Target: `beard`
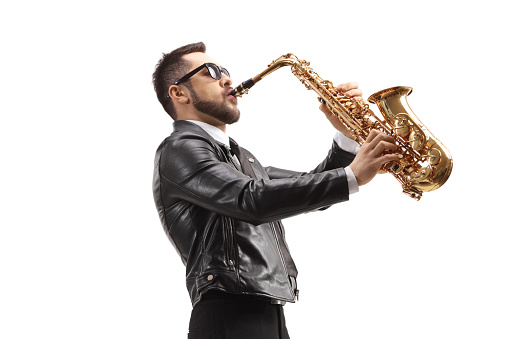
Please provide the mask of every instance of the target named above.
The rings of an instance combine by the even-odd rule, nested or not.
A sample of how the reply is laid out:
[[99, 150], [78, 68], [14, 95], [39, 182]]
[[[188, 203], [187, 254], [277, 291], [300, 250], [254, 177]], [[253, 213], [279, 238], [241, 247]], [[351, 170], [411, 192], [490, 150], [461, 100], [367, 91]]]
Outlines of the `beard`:
[[202, 113], [215, 118], [225, 124], [232, 124], [238, 121], [240, 117], [240, 112], [238, 108], [229, 106], [225, 99], [223, 102], [219, 102], [206, 100], [200, 98], [191, 86], [187, 87], [190, 91], [194, 107]]

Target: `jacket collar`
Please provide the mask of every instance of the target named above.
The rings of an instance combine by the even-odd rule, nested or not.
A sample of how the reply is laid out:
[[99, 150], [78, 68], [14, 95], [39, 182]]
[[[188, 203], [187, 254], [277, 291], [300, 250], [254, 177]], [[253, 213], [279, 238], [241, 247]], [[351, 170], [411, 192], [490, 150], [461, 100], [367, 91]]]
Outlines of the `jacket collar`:
[[179, 121], [174, 121], [173, 124], [174, 132], [189, 132], [203, 137], [209, 140], [210, 142], [218, 144], [224, 146], [228, 149], [229, 149], [230, 145], [226, 145], [219, 141], [215, 139], [198, 125], [192, 122], [183, 120], [177, 120]]

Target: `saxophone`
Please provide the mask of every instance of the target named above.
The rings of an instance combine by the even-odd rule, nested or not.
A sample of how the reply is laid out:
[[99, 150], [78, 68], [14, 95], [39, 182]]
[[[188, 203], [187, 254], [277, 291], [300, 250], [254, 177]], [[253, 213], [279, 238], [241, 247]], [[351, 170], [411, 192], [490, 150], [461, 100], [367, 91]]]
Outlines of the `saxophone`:
[[369, 102], [377, 105], [383, 117], [379, 118], [373, 111], [369, 109], [369, 105], [348, 97], [336, 89], [330, 81], [324, 80], [309, 66], [309, 62], [298, 59], [294, 54], [285, 54], [272, 62], [263, 72], [237, 86], [231, 94], [238, 97], [248, 93], [249, 89], [260, 80], [276, 70], [285, 66], [291, 66], [292, 73], [303, 83], [308, 90], [313, 90], [319, 95], [318, 99], [340, 120], [355, 137], [357, 142], [362, 145], [365, 141], [371, 130], [376, 129], [394, 138], [398, 148], [397, 152], [403, 156], [399, 161], [395, 161], [384, 164], [382, 169], [392, 174], [400, 183], [404, 193], [419, 201], [423, 192], [429, 192], [437, 189], [445, 183], [451, 174], [453, 162], [449, 151], [422, 123], [413, 112], [407, 102], [407, 96], [411, 94], [413, 88], [400, 86], [386, 89], [373, 94], [368, 98]]

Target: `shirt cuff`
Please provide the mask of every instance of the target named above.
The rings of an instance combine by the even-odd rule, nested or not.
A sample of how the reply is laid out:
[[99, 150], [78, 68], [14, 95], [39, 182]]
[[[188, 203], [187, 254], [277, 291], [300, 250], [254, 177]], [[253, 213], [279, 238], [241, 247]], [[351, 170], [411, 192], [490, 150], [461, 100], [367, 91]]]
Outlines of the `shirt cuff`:
[[347, 178], [349, 193], [350, 195], [355, 193], [359, 192], [359, 188], [355, 175], [349, 166], [345, 168], [344, 168]]
[[356, 154], [358, 153], [360, 149], [360, 145], [355, 141], [347, 137], [342, 133], [338, 131], [337, 131], [334, 137], [334, 140], [339, 147], [343, 150], [349, 153]]

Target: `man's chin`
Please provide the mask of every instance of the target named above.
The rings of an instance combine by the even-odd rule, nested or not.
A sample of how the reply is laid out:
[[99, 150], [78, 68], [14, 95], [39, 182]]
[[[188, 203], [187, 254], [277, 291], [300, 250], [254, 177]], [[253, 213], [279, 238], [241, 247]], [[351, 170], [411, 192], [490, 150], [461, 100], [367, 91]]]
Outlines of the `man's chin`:
[[239, 110], [236, 106], [226, 110], [227, 113], [223, 115], [221, 120], [226, 124], [230, 124], [230, 125], [239, 121], [240, 117], [240, 112]]
[[238, 122], [240, 118], [240, 114], [238, 117], [237, 115], [237, 118], [231, 122], [230, 122], [226, 124], [231, 125]]
[[238, 122], [240, 119], [240, 111], [237, 111], [236, 117], [235, 117], [233, 122], [231, 124]]
[[232, 124], [236, 122], [240, 119], [240, 112], [236, 105], [229, 105], [224, 102], [218, 105], [217, 103], [209, 101], [203, 101], [195, 98], [194, 107], [200, 112], [216, 119], [221, 122], [225, 124]]
[[235, 116], [236, 117], [231, 116], [227, 118], [222, 119], [222, 122], [229, 125], [233, 124], [239, 121], [240, 117], [240, 114], [239, 114]]

